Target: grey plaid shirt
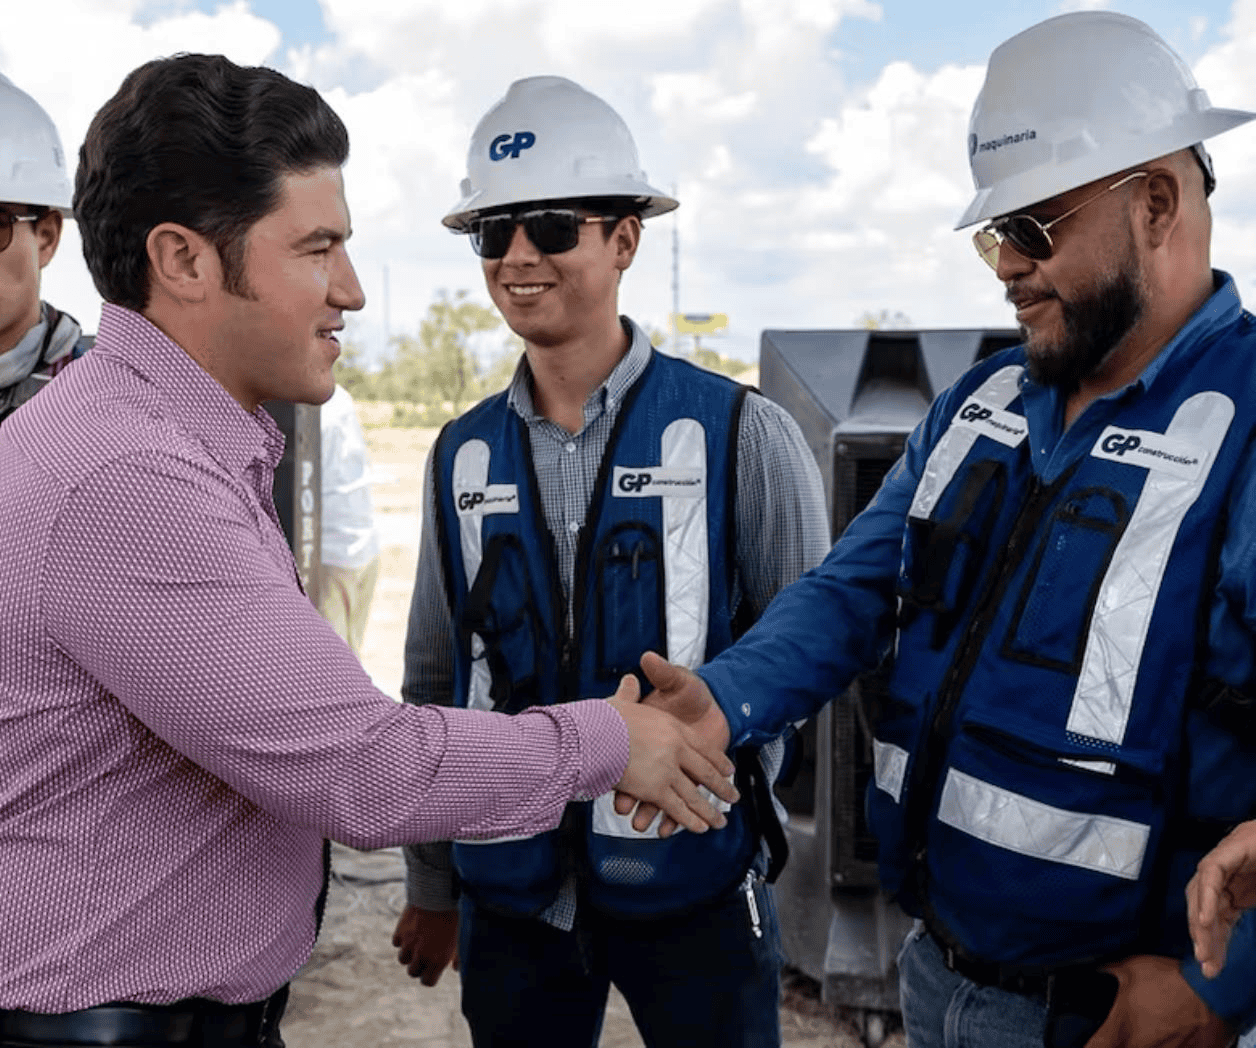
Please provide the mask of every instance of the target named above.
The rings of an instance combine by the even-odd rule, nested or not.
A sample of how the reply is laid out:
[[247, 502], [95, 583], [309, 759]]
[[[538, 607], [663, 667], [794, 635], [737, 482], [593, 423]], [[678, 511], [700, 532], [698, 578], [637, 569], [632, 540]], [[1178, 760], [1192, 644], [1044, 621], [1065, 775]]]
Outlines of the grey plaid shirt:
[[[745, 598], [758, 616], [777, 592], [823, 559], [830, 546], [822, 483], [815, 461], [796, 423], [782, 408], [753, 391], [745, 399], [738, 433], [735, 567], [732, 607]], [[632, 337], [629, 351], [583, 405], [583, 428], [575, 435], [535, 411], [526, 356], [522, 358], [509, 387], [507, 403], [526, 423], [532, 447], [533, 463], [548, 528], [554, 538], [570, 621], [571, 596], [579, 534], [605, 450], [625, 394], [643, 372], [653, 350], [642, 328], [623, 317]], [[446, 594], [436, 532], [429, 454], [425, 476], [419, 559], [408, 624], [402, 692], [406, 702], [451, 704], [454, 673], [454, 630]], [[454, 907], [449, 843], [405, 847], [408, 875], [408, 903], [431, 911]], [[570, 930], [575, 920], [575, 891], [568, 884], [541, 918], [556, 927]], [[779, 753], [765, 756], [765, 764], [779, 763]]]

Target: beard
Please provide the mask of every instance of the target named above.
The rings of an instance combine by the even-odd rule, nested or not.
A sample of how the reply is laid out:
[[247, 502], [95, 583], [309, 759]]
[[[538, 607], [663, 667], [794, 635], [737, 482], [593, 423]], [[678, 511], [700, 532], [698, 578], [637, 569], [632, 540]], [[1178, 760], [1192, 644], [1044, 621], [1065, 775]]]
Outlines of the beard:
[[1021, 327], [1028, 359], [1027, 370], [1031, 379], [1041, 385], [1054, 387], [1066, 394], [1075, 393], [1083, 380], [1096, 373], [1142, 316], [1146, 298], [1142, 277], [1131, 242], [1118, 270], [1070, 299], [1057, 296], [1064, 326], [1063, 336], [1053, 344]]

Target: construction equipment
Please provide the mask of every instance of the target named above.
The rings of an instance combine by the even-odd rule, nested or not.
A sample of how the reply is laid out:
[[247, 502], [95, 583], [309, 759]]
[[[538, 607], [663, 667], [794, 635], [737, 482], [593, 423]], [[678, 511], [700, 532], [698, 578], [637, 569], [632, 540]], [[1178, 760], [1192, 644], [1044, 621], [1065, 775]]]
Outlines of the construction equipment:
[[[789, 813], [790, 859], [775, 887], [783, 944], [790, 963], [821, 984], [823, 1002], [855, 1010], [869, 1048], [879, 1045], [899, 1004], [895, 955], [912, 921], [878, 889], [875, 842], [864, 817], [864, 792], [873, 772], [871, 712], [883, 691], [874, 672], [859, 679], [800, 731], [801, 763], [793, 784], [776, 788]], [[760, 385], [763, 393], [783, 406], [796, 419], [821, 470], [834, 540], [869, 501], [900, 454], [907, 436], [924, 416], [933, 398], [953, 383], [975, 361], [1021, 341], [1018, 331], [1008, 329], [907, 331], [849, 330], [763, 331], [760, 354]]]

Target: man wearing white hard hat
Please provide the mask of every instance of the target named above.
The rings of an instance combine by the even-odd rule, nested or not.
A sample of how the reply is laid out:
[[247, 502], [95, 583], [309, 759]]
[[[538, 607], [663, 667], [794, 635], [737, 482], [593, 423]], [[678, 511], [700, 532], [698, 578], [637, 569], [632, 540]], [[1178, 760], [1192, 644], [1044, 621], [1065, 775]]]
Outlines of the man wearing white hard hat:
[[887, 659], [888, 697], [874, 719], [875, 774], [865, 802], [878, 841], [881, 884], [919, 921], [899, 956], [903, 1018], [912, 1047], [1223, 1045], [1256, 1022], [1256, 924], [1244, 917], [1232, 932], [1229, 966], [1210, 981], [1192, 956], [1184, 890], [1198, 859], [1234, 825], [1256, 811], [1256, 468], [1256, 321], [1242, 309], [1233, 279], [1209, 266], [1211, 163], [1201, 141], [1256, 117], [1214, 107], [1181, 61], [1147, 25], [1114, 12], [1064, 14], [1028, 29], [995, 49], [970, 124], [968, 147], [977, 193], [959, 226], [980, 225], [973, 239], [1014, 305], [1025, 343], [979, 363], [935, 401], [875, 500], [849, 527], [820, 568], [783, 593], [746, 637], [700, 670], [657, 673], [655, 701], [718, 709], [735, 745], [762, 740], [812, 713], [860, 672]]
[[[429, 460], [420, 556], [406, 648], [405, 699], [508, 711], [612, 692], [650, 650], [693, 667], [728, 645], [783, 587], [821, 559], [828, 545], [820, 477], [799, 430], [784, 410], [725, 378], [653, 351], [642, 328], [617, 312], [618, 282], [634, 260], [645, 220], [678, 206], [646, 181], [628, 127], [605, 102], [567, 79], [549, 76], [517, 81], [474, 130], [461, 199], [443, 222], [471, 239], [493, 300], [526, 349], [510, 386], [444, 429]], [[610, 983], [622, 990], [648, 1045], [772, 1046], [779, 1043], [779, 947], [769, 886], [784, 855], [770, 789], [783, 757], [780, 740], [735, 750], [741, 796], [724, 828], [698, 838], [606, 796], [570, 807], [558, 831], [528, 838], [409, 849], [409, 901], [394, 937], [401, 963], [430, 986], [456, 954], [460, 962], [463, 1007], [477, 1048], [531, 1045], [590, 1048], [597, 1043]]]
[[75, 319], [40, 300], [40, 274], [54, 256], [60, 240], [63, 218], [72, 216], [70, 184], [59, 136], [51, 119], [34, 99], [0, 74], [0, 422], [45, 386], [59, 370], [86, 351], [88, 345]]

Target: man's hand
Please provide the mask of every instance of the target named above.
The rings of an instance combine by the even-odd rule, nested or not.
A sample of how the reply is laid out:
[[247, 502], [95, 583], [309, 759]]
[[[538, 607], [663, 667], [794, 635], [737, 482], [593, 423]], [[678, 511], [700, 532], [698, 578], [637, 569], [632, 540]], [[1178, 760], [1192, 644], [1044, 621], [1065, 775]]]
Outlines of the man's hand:
[[1116, 975], [1120, 985], [1116, 999], [1106, 1021], [1086, 1044], [1086, 1048], [1224, 1048], [1232, 1042], [1234, 1033], [1225, 1022], [1208, 1008], [1181, 975], [1179, 961], [1166, 957], [1138, 955], [1104, 968]]
[[[608, 700], [622, 716], [630, 733], [630, 755], [628, 767], [616, 788], [624, 794], [662, 810], [666, 816], [693, 832], [703, 832], [709, 827], [722, 828], [727, 821], [724, 815], [699, 794], [698, 784], [729, 803], [739, 800], [739, 793], [729, 780], [734, 766], [719, 745], [707, 741], [673, 716], [640, 702], [640, 690], [636, 677], [630, 674], [623, 678], [615, 695]], [[642, 830], [649, 822], [639, 823], [636, 816], [633, 824]]]
[[[725, 754], [731, 741], [727, 721], [706, 684], [701, 678], [686, 668], [670, 663], [654, 652], [646, 652], [641, 659], [642, 670], [655, 689], [643, 701], [647, 704], [665, 710], [684, 723], [710, 746]], [[641, 802], [632, 821], [637, 831], [645, 831], [658, 812], [657, 806]], [[636, 803], [635, 799], [623, 793], [617, 793], [614, 809], [621, 815], [627, 815]], [[665, 815], [660, 825], [660, 835], [666, 837], [676, 828], [676, 821]]]
[[1200, 861], [1194, 876], [1187, 886], [1188, 920], [1196, 957], [1206, 977], [1214, 978], [1224, 965], [1230, 931], [1243, 910], [1256, 906], [1256, 821], [1249, 821], [1237, 827]]
[[459, 918], [459, 910], [433, 911], [407, 905], [396, 926], [392, 939], [393, 946], [398, 948], [398, 962], [405, 967], [412, 978], [419, 978], [422, 984], [429, 987], [436, 985], [446, 967], [452, 964], [454, 970], [458, 970], [457, 937]]

